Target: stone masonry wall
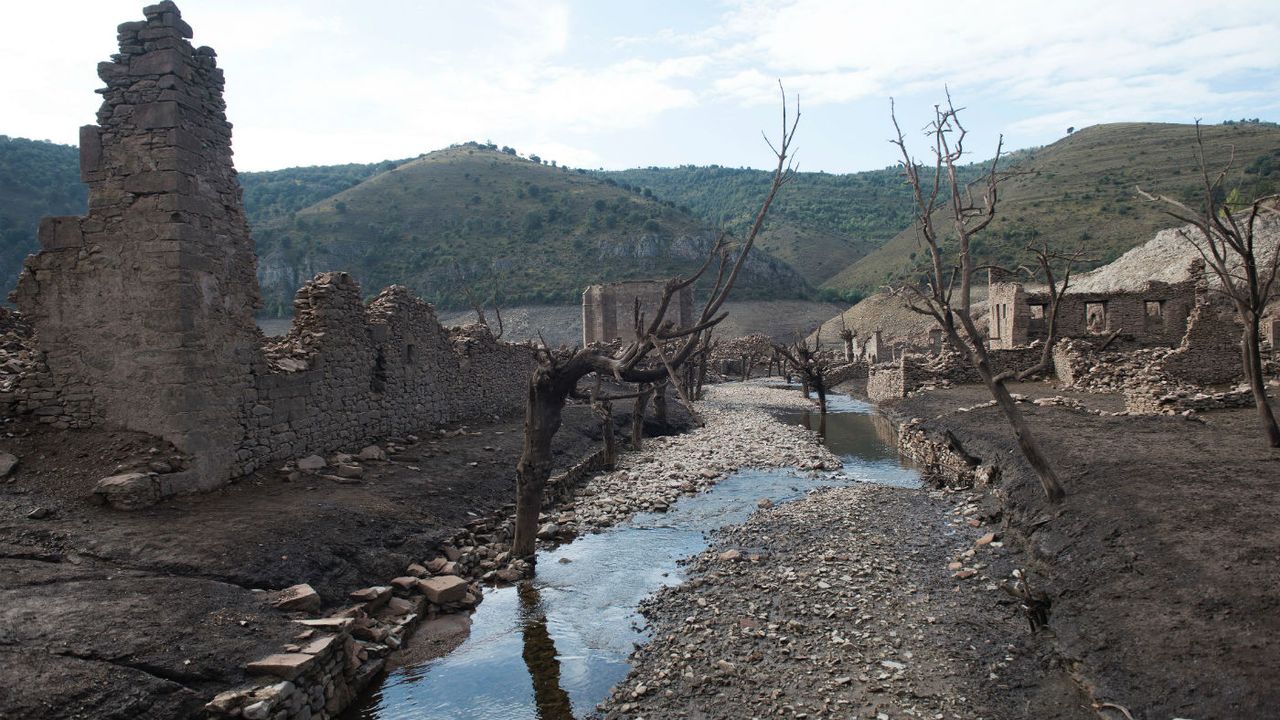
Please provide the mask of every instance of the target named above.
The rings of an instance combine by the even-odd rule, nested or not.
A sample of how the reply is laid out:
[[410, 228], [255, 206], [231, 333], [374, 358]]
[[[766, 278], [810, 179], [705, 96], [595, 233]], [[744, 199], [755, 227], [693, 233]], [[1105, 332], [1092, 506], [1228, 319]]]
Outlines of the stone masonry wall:
[[506, 414], [521, 409], [535, 361], [530, 347], [497, 342], [485, 326], [469, 326], [450, 333], [440, 326], [433, 308], [400, 285], [388, 288], [366, 306], [361, 300], [359, 285], [345, 272], [320, 273], [296, 293], [294, 322], [288, 334], [270, 345], [252, 362], [252, 387], [245, 392], [240, 418], [247, 430], [237, 457], [241, 474], [251, 472], [266, 462], [326, 451], [335, 447], [356, 447], [376, 438], [406, 433], [427, 425], [458, 419]]
[[[1178, 283], [1150, 282], [1142, 291], [1106, 293], [1069, 292], [1060, 299], [1056, 326], [1058, 337], [1105, 336], [1119, 330], [1123, 341], [1140, 346], [1172, 346], [1180, 342], [1188, 327], [1188, 317], [1200, 293], [1198, 277], [1203, 269], [1202, 263], [1193, 270], [1193, 279]], [[1013, 349], [1044, 337], [1047, 330], [1045, 318], [1032, 318], [1031, 305], [1040, 305], [1047, 314], [1048, 292], [1029, 292], [1019, 283], [993, 282], [988, 290], [990, 347], [994, 349]], [[1088, 309], [1091, 305], [1102, 308], [1102, 322], [1092, 327], [1088, 324]]]
[[510, 412], [523, 404], [534, 360], [531, 348], [498, 342], [483, 326], [453, 332], [442, 329], [431, 306], [396, 286], [364, 305], [357, 283], [344, 273], [324, 273], [298, 291], [295, 326], [283, 340], [265, 345], [252, 317], [259, 300], [254, 247], [243, 210], [222, 93], [224, 81], [212, 49], [191, 46], [192, 31], [171, 1], [144, 8], [145, 20], [118, 26], [119, 53], [97, 67], [105, 87], [97, 124], [81, 128], [81, 173], [90, 191], [88, 216], [45, 218], [40, 229], [41, 251], [28, 258], [13, 297], [30, 329], [19, 341], [30, 349], [0, 377], [0, 407], [12, 413], [30, 413], [57, 427], [118, 426], [159, 436], [194, 458], [191, 468], [155, 479], [165, 495], [213, 488], [272, 461], [349, 446], [443, 421]]
[[240, 200], [240, 188], [231, 162], [230, 127], [224, 114], [223, 77], [211, 49], [191, 47], [192, 32], [171, 2], [145, 8], [146, 20], [119, 25], [119, 53], [97, 67], [106, 86], [97, 124], [81, 128], [81, 178], [89, 187], [89, 216], [45, 218], [39, 231], [41, 251], [28, 259], [13, 298], [34, 327], [39, 348], [64, 402], [68, 425], [79, 427], [100, 422], [159, 435], [197, 456], [197, 470], [189, 480], [202, 488], [229, 480], [241, 429], [235, 419], [237, 400], [250, 381], [241, 357], [257, 343], [252, 315], [258, 299], [253, 248]]
[[[582, 305], [583, 321], [583, 346], [598, 342], [609, 343], [621, 337], [631, 338], [634, 321], [635, 302], [639, 301], [642, 312], [649, 320], [660, 305], [665, 286], [665, 281], [624, 281], [615, 283], [589, 286], [583, 293]], [[684, 288], [673, 297], [665, 316], [679, 327], [689, 327], [693, 325], [692, 288]]]

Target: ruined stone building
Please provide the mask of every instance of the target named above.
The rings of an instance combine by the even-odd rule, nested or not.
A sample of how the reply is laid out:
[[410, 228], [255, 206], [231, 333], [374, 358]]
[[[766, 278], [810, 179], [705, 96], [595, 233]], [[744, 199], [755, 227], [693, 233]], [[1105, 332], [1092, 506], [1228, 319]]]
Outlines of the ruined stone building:
[[[660, 305], [665, 285], [665, 281], [623, 281], [610, 284], [590, 285], [582, 294], [583, 332], [583, 345], [598, 342], [608, 343], [620, 338], [630, 339], [633, 333], [636, 302], [647, 319], [651, 319]], [[693, 309], [692, 288], [686, 287], [672, 298], [665, 317], [679, 327], [691, 327], [693, 323]]]
[[[1204, 301], [1203, 261], [1197, 261], [1187, 271], [1188, 279], [1175, 283], [1148, 281], [1135, 287], [1092, 290], [1087, 286], [1070, 285], [1058, 304], [1057, 332], [1060, 337], [1108, 336], [1118, 332], [1128, 344], [1142, 346], [1171, 346], [1179, 344], [1187, 331], [1189, 317], [1198, 300]], [[989, 346], [993, 349], [1011, 349], [1024, 346], [1047, 335], [1048, 289], [1029, 289], [1020, 283], [1003, 280], [996, 271], [992, 271], [988, 294]]]
[[58, 428], [119, 427], [161, 436], [193, 457], [193, 467], [154, 479], [157, 494], [207, 489], [276, 461], [363, 442], [437, 422], [520, 408], [533, 360], [530, 348], [497, 342], [483, 327], [451, 333], [439, 325], [432, 307], [400, 287], [388, 288], [366, 306], [355, 281], [344, 273], [322, 273], [297, 292], [293, 329], [281, 340], [266, 344], [252, 317], [259, 300], [254, 246], [242, 207], [223, 98], [224, 79], [211, 48], [191, 45], [192, 30], [171, 1], [145, 8], [146, 19], [118, 26], [119, 53], [97, 67], [105, 87], [96, 125], [81, 127], [81, 175], [89, 190], [88, 216], [46, 218], [39, 229], [40, 252], [28, 258], [13, 298], [32, 330], [41, 365], [0, 397], [9, 414], [28, 413]]

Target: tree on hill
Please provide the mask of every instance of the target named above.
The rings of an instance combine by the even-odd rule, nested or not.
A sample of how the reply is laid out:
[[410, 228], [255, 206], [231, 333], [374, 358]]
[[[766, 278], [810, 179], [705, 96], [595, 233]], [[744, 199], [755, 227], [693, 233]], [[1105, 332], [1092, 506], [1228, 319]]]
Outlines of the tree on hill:
[[1280, 217], [1280, 195], [1264, 195], [1247, 203], [1238, 191], [1225, 192], [1224, 183], [1234, 163], [1234, 151], [1224, 167], [1215, 173], [1208, 168], [1200, 124], [1196, 122], [1196, 146], [1203, 191], [1198, 210], [1181, 201], [1165, 195], [1155, 195], [1138, 188], [1138, 192], [1147, 199], [1164, 203], [1170, 216], [1195, 228], [1193, 233], [1182, 231], [1183, 236], [1195, 247], [1219, 281], [1221, 292], [1229, 299], [1242, 323], [1241, 356], [1244, 376], [1250, 387], [1264, 432], [1271, 447], [1280, 447], [1280, 428], [1267, 398], [1261, 353], [1261, 321], [1268, 302], [1273, 299], [1280, 265], [1280, 242], [1265, 242], [1259, 236], [1259, 226], [1264, 220]]

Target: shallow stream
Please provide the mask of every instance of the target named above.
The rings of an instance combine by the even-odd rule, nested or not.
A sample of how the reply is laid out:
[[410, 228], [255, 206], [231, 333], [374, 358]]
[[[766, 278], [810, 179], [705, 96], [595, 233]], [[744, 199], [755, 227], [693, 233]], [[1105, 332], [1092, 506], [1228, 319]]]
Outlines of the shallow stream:
[[441, 658], [392, 671], [367, 700], [347, 717], [368, 720], [444, 718], [485, 718], [558, 720], [588, 715], [628, 673], [627, 659], [635, 646], [647, 640], [638, 608], [642, 600], [664, 586], [684, 580], [679, 561], [707, 549], [712, 531], [745, 521], [764, 497], [778, 504], [800, 497], [812, 489], [861, 481], [918, 488], [918, 475], [898, 461], [893, 427], [867, 404], [846, 396], [831, 396], [825, 424], [818, 413], [795, 413], [782, 419], [823, 431], [825, 442], [846, 464], [841, 473], [800, 473], [789, 470], [741, 470], [724, 479], [704, 494], [680, 499], [665, 513], [641, 514], [603, 533], [583, 536], [564, 546], [538, 553], [536, 579], [520, 586], [489, 590], [472, 618], [471, 634], [455, 651]]

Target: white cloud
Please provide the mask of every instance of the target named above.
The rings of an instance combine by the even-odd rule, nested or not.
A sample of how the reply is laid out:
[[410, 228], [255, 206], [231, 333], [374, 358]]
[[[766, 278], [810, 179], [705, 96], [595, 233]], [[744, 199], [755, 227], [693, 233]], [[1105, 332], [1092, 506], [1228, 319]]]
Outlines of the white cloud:
[[[885, 98], [936, 98], [948, 83], [962, 102], [981, 102], [990, 122], [1027, 142], [1039, 142], [1063, 128], [1113, 120], [1178, 119], [1217, 114], [1259, 116], [1280, 111], [1280, 28], [1271, 0], [1237, 0], [1228, 11], [1196, 2], [991, 0], [974, 4], [919, 0], [908, 5], [865, 0], [732, 0], [693, 11], [640, 35], [627, 26], [583, 34], [580, 19], [591, 14], [598, 29], [614, 8], [578, 0], [433, 1], [386, 0], [375, 9], [342, 0], [182, 0], [181, 6], [197, 32], [196, 43], [216, 47], [228, 79], [228, 113], [236, 126], [237, 163], [247, 169], [411, 156], [458, 141], [490, 139], [579, 166], [612, 165], [611, 157], [637, 155], [635, 137], [646, 137], [647, 148], [702, 153], [731, 127], [754, 143], [758, 112], [778, 103], [777, 79], [799, 96], [811, 122], [833, 128], [871, 106], [887, 120]], [[114, 51], [114, 25], [141, 16], [139, 0], [63, 0], [54, 50], [48, 33], [10, 32], [0, 50], [0, 96], [21, 100], [0, 104], [0, 132], [74, 143], [76, 127], [92, 121], [97, 104], [94, 65]], [[0, 5], [0, 23], [8, 28], [45, 27], [49, 11], [31, 2]], [[810, 153], [805, 161], [825, 166], [828, 158]], [[739, 165], [746, 157], [724, 157], [714, 161]], [[865, 132], [880, 142], [885, 128]]]

